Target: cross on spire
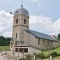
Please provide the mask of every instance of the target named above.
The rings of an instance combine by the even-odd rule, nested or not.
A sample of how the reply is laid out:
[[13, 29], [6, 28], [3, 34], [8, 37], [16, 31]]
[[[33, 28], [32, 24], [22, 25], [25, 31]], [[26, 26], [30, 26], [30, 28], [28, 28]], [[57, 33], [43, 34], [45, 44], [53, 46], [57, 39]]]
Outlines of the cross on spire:
[[21, 7], [23, 7], [23, 0], [21, 0]]

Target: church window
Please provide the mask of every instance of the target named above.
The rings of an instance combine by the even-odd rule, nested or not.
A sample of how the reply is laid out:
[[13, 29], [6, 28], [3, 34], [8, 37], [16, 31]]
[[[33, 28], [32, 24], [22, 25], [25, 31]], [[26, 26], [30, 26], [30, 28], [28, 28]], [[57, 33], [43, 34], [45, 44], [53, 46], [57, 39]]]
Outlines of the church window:
[[12, 43], [11, 44], [12, 46]]
[[28, 53], [28, 48], [24, 48], [24, 52], [27, 53]]
[[18, 41], [15, 41], [15, 45], [19, 44], [18, 43]]
[[16, 39], [17, 37], [17, 32], [16, 34]]
[[15, 52], [18, 52], [18, 48], [15, 48]]
[[24, 19], [24, 24], [26, 24], [26, 19]]
[[28, 48], [17, 48], [16, 47], [15, 52], [19, 52], [17, 51], [22, 52], [28, 53]]
[[45, 40], [43, 38], [43, 43], [45, 46]]
[[23, 52], [23, 48], [19, 48], [19, 52]]
[[18, 19], [16, 19], [16, 25], [18, 23]]
[[16, 15], [17, 14], [20, 12], [16, 11]]
[[17, 42], [14, 44], [17, 45]]
[[49, 42], [48, 40], [48, 44], [49, 46]]
[[40, 45], [40, 38], [38, 38], [38, 45]]

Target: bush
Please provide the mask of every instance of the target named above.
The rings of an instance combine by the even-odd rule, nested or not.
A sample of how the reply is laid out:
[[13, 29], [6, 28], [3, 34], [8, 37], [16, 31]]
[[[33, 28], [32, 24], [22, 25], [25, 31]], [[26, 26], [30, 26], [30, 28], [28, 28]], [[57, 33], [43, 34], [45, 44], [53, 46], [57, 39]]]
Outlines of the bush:
[[57, 55], [60, 56], [60, 54]]
[[32, 60], [32, 56], [29, 54], [27, 55], [26, 56], [26, 60]]
[[45, 58], [44, 54], [42, 53], [40, 53], [36, 55], [37, 58], [41, 58], [41, 59]]
[[56, 57], [58, 55], [57, 52], [53, 52], [49, 55], [53, 55], [51, 56]]

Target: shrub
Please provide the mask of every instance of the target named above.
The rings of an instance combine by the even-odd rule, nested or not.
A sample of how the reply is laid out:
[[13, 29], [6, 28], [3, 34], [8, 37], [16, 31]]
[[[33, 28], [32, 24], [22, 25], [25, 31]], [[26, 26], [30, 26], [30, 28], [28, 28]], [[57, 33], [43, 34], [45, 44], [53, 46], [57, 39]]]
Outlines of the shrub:
[[40, 53], [36, 55], [38, 57], [36, 58], [41, 58], [43, 60], [43, 58], [45, 58], [44, 54], [42, 53]]
[[60, 54], [57, 55], [60, 56]]
[[27, 55], [26, 56], [26, 60], [32, 60], [32, 56], [29, 54]]
[[52, 55], [54, 57], [58, 55], [57, 52], [53, 52], [49, 55]]

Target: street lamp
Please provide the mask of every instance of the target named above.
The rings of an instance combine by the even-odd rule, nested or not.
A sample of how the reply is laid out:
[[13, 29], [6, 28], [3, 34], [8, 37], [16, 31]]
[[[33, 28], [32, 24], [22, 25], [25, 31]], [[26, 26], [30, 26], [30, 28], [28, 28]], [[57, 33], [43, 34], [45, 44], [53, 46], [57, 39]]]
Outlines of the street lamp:
[[13, 15], [15, 15], [11, 12], [8, 12]]

